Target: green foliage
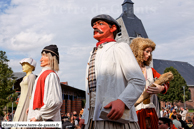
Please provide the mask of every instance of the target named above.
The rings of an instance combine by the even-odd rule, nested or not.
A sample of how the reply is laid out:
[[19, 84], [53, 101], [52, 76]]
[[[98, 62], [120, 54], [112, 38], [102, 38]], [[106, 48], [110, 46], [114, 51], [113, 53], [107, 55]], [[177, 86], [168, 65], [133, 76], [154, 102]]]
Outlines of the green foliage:
[[0, 51], [0, 113], [9, 101], [10, 103], [9, 96], [13, 93], [15, 93], [15, 90], [12, 90], [12, 86], [13, 86], [15, 81], [13, 76], [13, 72], [11, 68], [8, 65], [9, 60], [7, 59], [6, 52], [2, 51]]
[[[6, 105], [9, 111], [12, 111], [12, 102], [8, 102], [7, 105]], [[13, 102], [13, 110], [16, 110], [17, 106], [16, 102]]]
[[170, 67], [165, 69], [164, 73], [166, 73], [170, 71], [173, 73], [174, 77], [175, 78], [171, 81], [170, 82], [170, 86], [166, 94], [160, 94], [158, 95], [161, 101], [165, 101], [166, 102], [168, 101], [173, 103], [174, 102], [184, 102], [184, 95], [183, 86], [185, 86], [185, 101], [189, 100], [190, 94], [188, 87], [185, 80], [184, 79], [176, 69], [172, 67]]
[[12, 93], [14, 94], [10, 94], [7, 98], [7, 99], [9, 102], [13, 102], [17, 100], [18, 97], [18, 93]]
[[85, 106], [86, 100], [84, 100], [86, 99], [82, 100], [82, 108], [86, 107]]

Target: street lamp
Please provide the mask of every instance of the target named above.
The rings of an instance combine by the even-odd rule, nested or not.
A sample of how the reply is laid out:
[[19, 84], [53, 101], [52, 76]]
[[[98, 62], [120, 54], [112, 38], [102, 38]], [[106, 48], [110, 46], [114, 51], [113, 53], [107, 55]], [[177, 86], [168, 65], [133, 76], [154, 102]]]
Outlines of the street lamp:
[[186, 108], [185, 101], [185, 86], [183, 86], [184, 98], [184, 110]]

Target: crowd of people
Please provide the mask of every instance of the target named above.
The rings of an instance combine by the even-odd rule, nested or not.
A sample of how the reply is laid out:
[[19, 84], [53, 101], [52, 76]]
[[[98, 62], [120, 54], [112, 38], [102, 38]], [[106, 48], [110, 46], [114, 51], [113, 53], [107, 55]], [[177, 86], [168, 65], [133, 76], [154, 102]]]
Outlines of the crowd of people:
[[81, 118], [83, 113], [83, 109], [82, 109], [79, 114], [75, 111], [72, 111], [74, 112], [63, 114], [62, 112], [61, 115], [62, 125], [63, 129], [81, 129], [80, 125], [79, 127], [79, 122]]
[[15, 111], [14, 109], [12, 113], [9, 109], [7, 112], [3, 112], [4, 114], [5, 115], [0, 117], [0, 121], [12, 121], [15, 113]]
[[161, 109], [160, 114], [161, 118], [160, 116], [158, 124], [159, 129], [194, 129], [194, 117], [193, 113], [191, 116], [188, 112], [188, 108], [179, 107], [176, 105], [169, 105], [171, 104], [167, 105]]

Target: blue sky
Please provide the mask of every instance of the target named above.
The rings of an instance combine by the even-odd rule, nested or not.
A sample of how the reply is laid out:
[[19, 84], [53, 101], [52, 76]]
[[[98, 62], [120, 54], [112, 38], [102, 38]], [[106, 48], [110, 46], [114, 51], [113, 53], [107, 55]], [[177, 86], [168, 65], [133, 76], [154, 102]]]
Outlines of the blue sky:
[[0, 3], [0, 13], [5, 13], [5, 10], [8, 9], [9, 5], [10, 7], [11, 0], [1, 0]]
[[[89, 0], [54, 0], [4, 0], [0, 2], [0, 50], [6, 51], [9, 61], [10, 59], [9, 65], [13, 70], [15, 72], [22, 72], [19, 62], [22, 58], [31, 57], [37, 61], [37, 66], [34, 73], [38, 74], [41, 70], [39, 61], [41, 56], [40, 53], [44, 47], [51, 44], [55, 44], [59, 47], [60, 59], [60, 70], [59, 75], [62, 82], [68, 81], [69, 85], [83, 90], [85, 86], [85, 70], [88, 59], [89, 53], [95, 45], [96, 41], [93, 37], [93, 31], [90, 24], [90, 20], [95, 16], [102, 13], [111, 15], [115, 19], [119, 17], [122, 12], [121, 4], [125, 1], [117, 0]], [[192, 0], [183, 1], [181, 0], [162, 0], [158, 1], [154, 0], [132, 0], [134, 3], [134, 7], [135, 15], [140, 18], [149, 37], [151, 39], [157, 44], [156, 49], [153, 53], [153, 57], [157, 59], [161, 59], [187, 62], [194, 66], [194, 22], [194, 7], [193, 9], [194, 1]]]

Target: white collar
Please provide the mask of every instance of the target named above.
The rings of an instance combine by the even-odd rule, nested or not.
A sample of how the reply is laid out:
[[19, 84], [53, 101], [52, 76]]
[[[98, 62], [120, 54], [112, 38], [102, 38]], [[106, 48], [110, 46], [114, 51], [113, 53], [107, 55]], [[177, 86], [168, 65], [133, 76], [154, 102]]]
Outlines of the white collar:
[[51, 70], [51, 67], [45, 66], [47, 67], [42, 67], [42, 71], [49, 70]]

